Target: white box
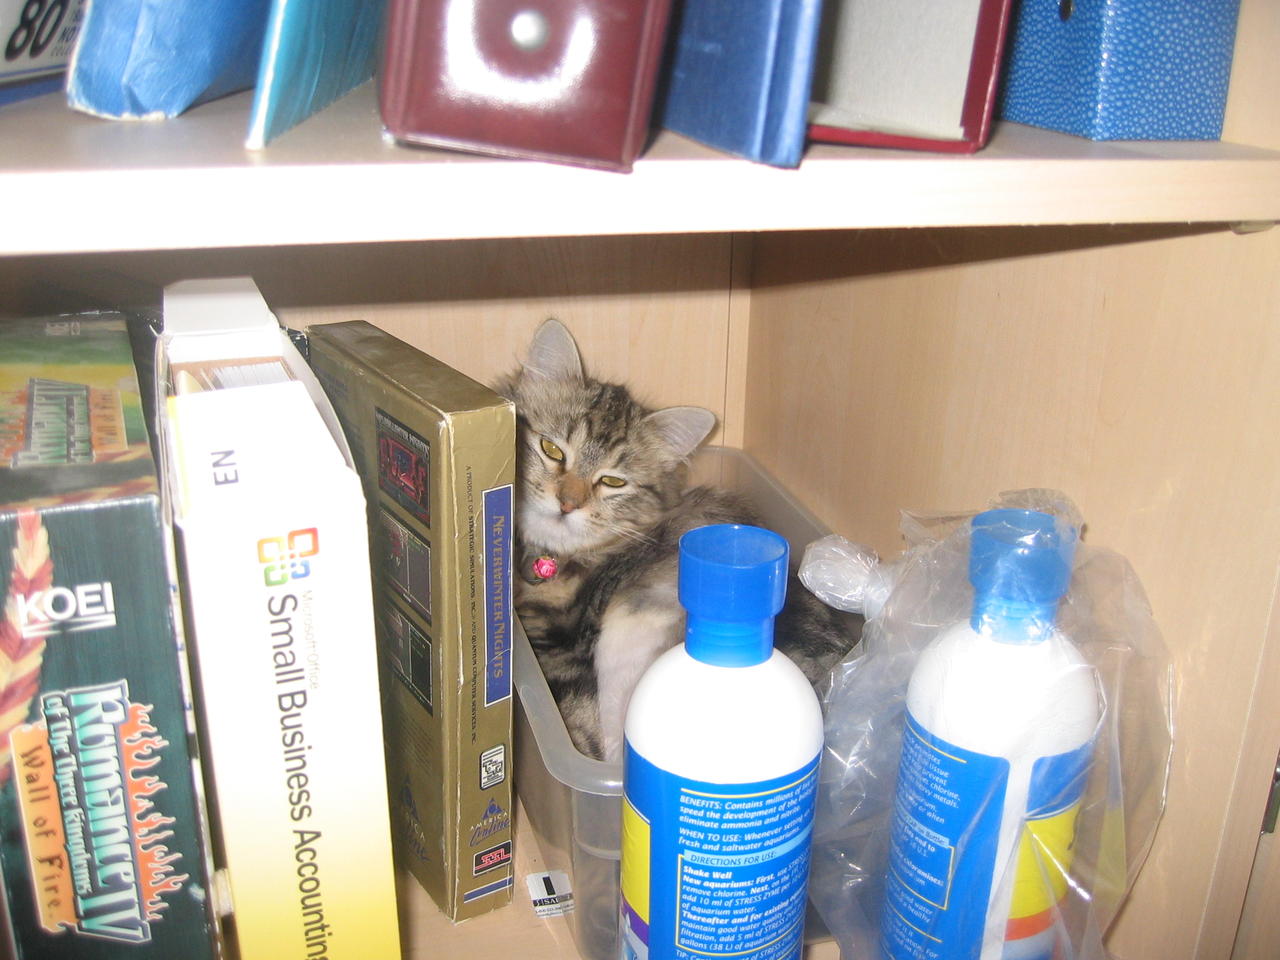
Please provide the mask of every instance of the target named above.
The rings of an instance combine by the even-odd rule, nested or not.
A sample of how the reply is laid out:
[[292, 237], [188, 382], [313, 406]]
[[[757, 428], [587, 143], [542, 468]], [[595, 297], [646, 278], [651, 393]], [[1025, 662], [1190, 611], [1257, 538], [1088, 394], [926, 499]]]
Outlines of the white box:
[[[321, 956], [354, 960], [400, 954], [383, 751], [364, 498], [344, 440], [321, 390], [250, 281], [190, 281], [167, 288], [157, 363], [167, 487], [173, 509], [196, 678], [196, 698], [215, 826], [215, 865], [226, 872], [240, 957]], [[270, 361], [237, 367], [247, 385], [229, 386], [225, 366], [198, 392], [175, 392], [166, 385], [190, 383], [183, 366], [240, 357]]]
[[0, 0], [0, 86], [56, 73], [63, 70], [70, 59], [80, 28], [85, 0]]

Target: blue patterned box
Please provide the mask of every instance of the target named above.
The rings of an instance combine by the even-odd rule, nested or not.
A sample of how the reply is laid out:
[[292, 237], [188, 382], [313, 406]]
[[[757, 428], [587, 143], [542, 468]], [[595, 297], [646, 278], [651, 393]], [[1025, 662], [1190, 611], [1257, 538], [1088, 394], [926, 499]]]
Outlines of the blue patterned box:
[[1054, 129], [1098, 140], [1212, 140], [1220, 137], [1231, 68], [1239, 0], [1194, 0], [1190, 2], [1146, 0], [1021, 0], [1009, 48], [1001, 114], [1003, 119]]

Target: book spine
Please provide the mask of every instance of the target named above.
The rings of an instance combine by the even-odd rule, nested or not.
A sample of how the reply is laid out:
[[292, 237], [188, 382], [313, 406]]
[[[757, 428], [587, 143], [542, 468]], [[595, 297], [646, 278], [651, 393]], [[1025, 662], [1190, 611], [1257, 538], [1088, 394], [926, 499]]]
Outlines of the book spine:
[[760, 157], [765, 163], [787, 167], [797, 167], [803, 155], [810, 97], [816, 58], [816, 41], [821, 11], [821, 0], [801, 0], [796, 3], [780, 3], [777, 7], [778, 19], [771, 52], [770, 74], [758, 147]]
[[492, 432], [503, 427], [499, 416], [455, 417], [449, 474], [453, 491], [458, 550], [454, 555], [468, 586], [453, 593], [459, 605], [459, 633], [455, 646], [465, 696], [457, 704], [468, 715], [455, 725], [456, 747], [452, 775], [457, 785], [457, 847], [452, 880], [456, 893], [457, 920], [477, 915], [509, 900], [513, 884], [513, 822], [511, 777], [511, 669], [513, 621], [511, 569], [512, 487], [493, 451], [511, 447]]
[[200, 717], [209, 748], [218, 827], [233, 902], [235, 934], [242, 957], [309, 955], [346, 958], [399, 955], [374, 642], [364, 501], [355, 472], [337, 467], [325, 450], [308, 461], [296, 447], [281, 454], [269, 423], [246, 424], [247, 405], [237, 400], [256, 391], [276, 422], [293, 423], [315, 411], [299, 384], [290, 381], [272, 388], [243, 388], [172, 398], [171, 423], [184, 490], [203, 489], [179, 520], [199, 682]]
[[642, 150], [649, 133], [659, 73], [666, 45], [667, 28], [670, 21], [671, 0], [644, 0], [644, 14], [635, 82], [632, 88], [632, 100], [629, 106], [629, 118], [622, 156], [627, 169]]
[[246, 149], [256, 150], [264, 148], [267, 140], [267, 125], [272, 101], [279, 95], [276, 86], [276, 67], [286, 15], [286, 3], [272, 3], [267, 16], [258, 68], [257, 82], [254, 87], [249, 125], [245, 142]]
[[386, 26], [382, 44], [382, 60], [378, 72], [379, 109], [383, 125], [390, 134], [399, 138], [406, 133], [406, 111], [409, 100], [409, 85], [413, 77], [414, 51], [419, 16], [417, 0], [387, 0]]

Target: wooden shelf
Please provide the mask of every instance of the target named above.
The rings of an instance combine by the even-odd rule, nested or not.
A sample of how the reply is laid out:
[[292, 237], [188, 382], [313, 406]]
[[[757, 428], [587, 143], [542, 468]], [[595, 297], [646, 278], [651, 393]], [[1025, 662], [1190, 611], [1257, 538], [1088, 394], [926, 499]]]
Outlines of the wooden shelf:
[[42, 97], [0, 109], [0, 191], [5, 203], [0, 254], [186, 249], [438, 239], [982, 225], [1251, 221], [1280, 219], [1280, 152], [1220, 142], [1099, 143], [1014, 124], [999, 125], [989, 146], [971, 157], [814, 144], [798, 170], [781, 170], [732, 158], [670, 133], [661, 134], [630, 175], [394, 145], [382, 139], [373, 84], [368, 83], [259, 152], [242, 148], [250, 98], [245, 93], [201, 106], [174, 120], [136, 123], [105, 121], [71, 111], [59, 94]]

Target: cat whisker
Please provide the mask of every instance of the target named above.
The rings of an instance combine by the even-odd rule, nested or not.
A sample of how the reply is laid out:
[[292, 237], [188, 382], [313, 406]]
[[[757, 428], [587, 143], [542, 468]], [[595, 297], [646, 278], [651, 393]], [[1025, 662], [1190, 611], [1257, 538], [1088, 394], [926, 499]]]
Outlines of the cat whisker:
[[649, 545], [653, 545], [659, 542], [657, 538], [633, 529], [619, 525], [609, 528], [611, 532], [623, 538], [628, 539], [641, 544]]

